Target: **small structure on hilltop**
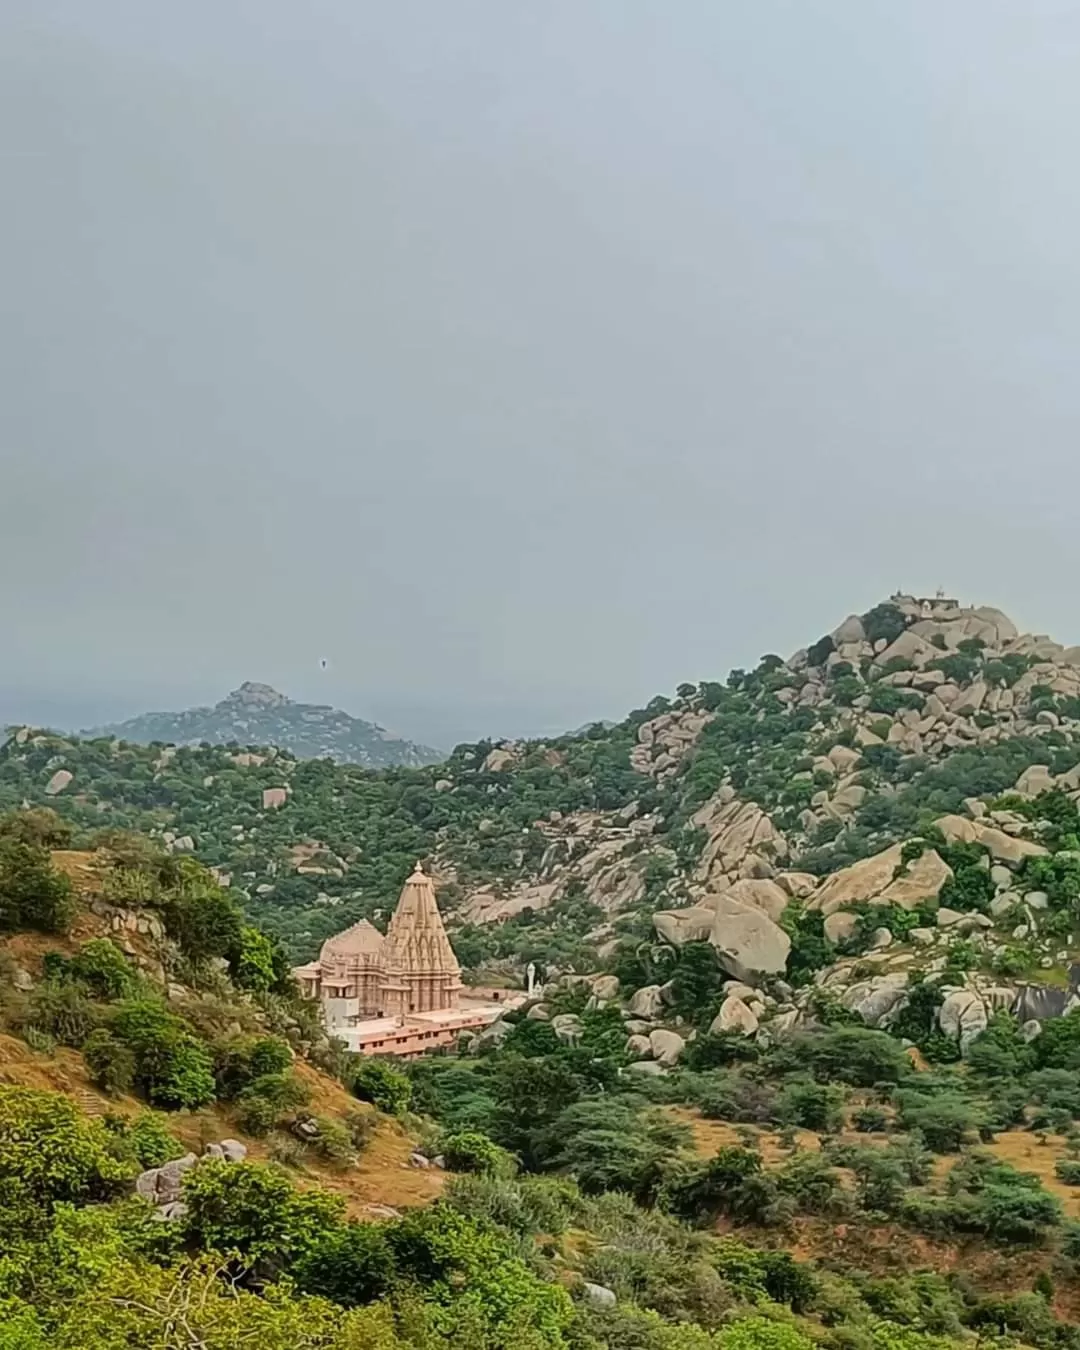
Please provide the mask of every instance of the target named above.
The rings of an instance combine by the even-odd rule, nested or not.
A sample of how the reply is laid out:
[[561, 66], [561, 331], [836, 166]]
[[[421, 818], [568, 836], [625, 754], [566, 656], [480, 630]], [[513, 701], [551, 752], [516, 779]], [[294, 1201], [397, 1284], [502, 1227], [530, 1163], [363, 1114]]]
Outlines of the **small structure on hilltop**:
[[320, 1001], [328, 1031], [358, 1053], [413, 1055], [452, 1042], [461, 1031], [485, 1027], [520, 998], [476, 998], [463, 1000], [460, 967], [445, 930], [436, 901], [434, 884], [419, 863], [405, 883], [385, 937], [366, 919], [325, 941], [316, 962], [293, 969], [304, 996]]

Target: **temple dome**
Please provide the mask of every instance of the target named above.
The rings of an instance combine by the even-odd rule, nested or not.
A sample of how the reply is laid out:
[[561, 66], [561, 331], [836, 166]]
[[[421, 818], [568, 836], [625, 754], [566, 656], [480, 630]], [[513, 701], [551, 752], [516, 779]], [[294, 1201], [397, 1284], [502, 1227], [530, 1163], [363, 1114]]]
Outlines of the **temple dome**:
[[319, 955], [320, 962], [340, 961], [352, 957], [373, 957], [381, 954], [386, 942], [385, 938], [367, 919], [362, 919], [354, 925], [324, 942]]

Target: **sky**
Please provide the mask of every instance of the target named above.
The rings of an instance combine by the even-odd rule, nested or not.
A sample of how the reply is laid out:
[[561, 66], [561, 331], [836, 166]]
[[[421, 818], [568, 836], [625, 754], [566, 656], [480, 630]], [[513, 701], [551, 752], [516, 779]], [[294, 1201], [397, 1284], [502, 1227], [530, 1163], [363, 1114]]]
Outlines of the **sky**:
[[246, 678], [377, 720], [439, 746], [484, 735], [543, 734], [622, 714], [660, 692], [797, 648], [898, 589], [1002, 606], [1024, 628], [1079, 642], [1080, 236], [1080, 8], [1065, 0], [596, 0], [226, 0], [3, 0], [0, 32], [0, 719], [76, 727], [151, 709], [215, 701]]

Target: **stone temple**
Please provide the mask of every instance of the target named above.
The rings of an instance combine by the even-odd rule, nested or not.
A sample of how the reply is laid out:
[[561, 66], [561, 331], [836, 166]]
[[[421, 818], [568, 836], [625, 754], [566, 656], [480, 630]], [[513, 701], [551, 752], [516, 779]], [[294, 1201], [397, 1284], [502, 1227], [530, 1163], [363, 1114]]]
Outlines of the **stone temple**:
[[414, 1055], [452, 1042], [461, 1031], [483, 1027], [495, 1020], [509, 1001], [503, 991], [469, 991], [472, 997], [463, 998], [460, 966], [450, 944], [437, 905], [434, 883], [418, 864], [403, 888], [385, 937], [366, 919], [325, 941], [317, 960], [293, 971], [304, 995], [320, 1001], [328, 1030], [352, 1050], [362, 1053]]

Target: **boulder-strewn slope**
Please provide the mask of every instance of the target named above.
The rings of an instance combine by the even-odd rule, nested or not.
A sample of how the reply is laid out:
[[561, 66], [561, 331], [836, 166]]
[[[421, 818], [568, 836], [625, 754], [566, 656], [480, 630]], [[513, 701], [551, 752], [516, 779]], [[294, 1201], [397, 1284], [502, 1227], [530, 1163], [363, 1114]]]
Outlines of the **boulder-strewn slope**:
[[769, 918], [775, 921], [779, 891], [804, 900], [822, 877], [912, 838], [935, 817], [969, 813], [964, 803], [1021, 787], [1032, 794], [1056, 779], [1080, 786], [1080, 650], [1024, 633], [997, 609], [899, 596], [845, 622], [787, 659], [768, 654], [753, 671], [733, 671], [726, 681], [681, 685], [673, 698], [658, 697], [620, 722], [552, 740], [462, 746], [443, 764], [370, 772], [351, 764], [306, 761], [291, 753], [191, 747], [160, 751], [107, 736], [81, 741], [21, 729], [0, 752], [0, 806], [48, 800], [86, 831], [115, 824], [147, 829], [174, 851], [190, 851], [228, 876], [261, 922], [284, 938], [297, 958], [308, 956], [324, 935], [387, 904], [418, 855], [435, 866], [466, 963], [516, 971], [528, 959], [580, 970], [608, 957], [622, 934], [650, 932], [651, 916], [753, 883]]
[[372, 768], [436, 763], [444, 757], [440, 751], [396, 737], [381, 727], [328, 706], [296, 703], [265, 684], [246, 682], [213, 707], [196, 707], [185, 711], [149, 713], [84, 733], [87, 738], [109, 737], [141, 744], [196, 745], [205, 742], [216, 745], [273, 746], [300, 758], [328, 758]]

